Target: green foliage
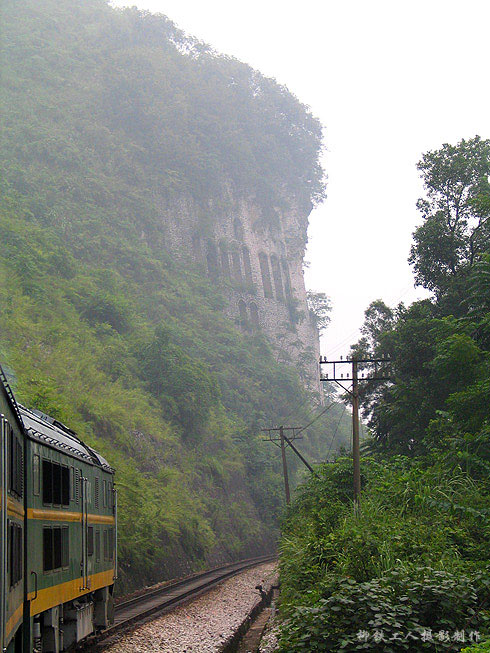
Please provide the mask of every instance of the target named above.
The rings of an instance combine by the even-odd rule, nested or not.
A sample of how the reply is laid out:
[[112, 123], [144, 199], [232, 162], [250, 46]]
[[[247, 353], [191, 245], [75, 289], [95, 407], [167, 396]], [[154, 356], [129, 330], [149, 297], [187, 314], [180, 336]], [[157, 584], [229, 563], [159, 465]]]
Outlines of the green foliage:
[[[404, 571], [393, 570], [379, 578], [360, 583], [350, 578], [339, 579], [327, 589], [328, 598], [321, 598], [312, 606], [303, 606], [296, 609], [284, 626], [284, 633], [279, 650], [294, 653], [302, 651], [359, 651], [364, 650], [384, 652], [407, 651], [461, 651], [461, 644], [452, 640], [455, 632], [461, 631], [461, 624], [465, 625], [469, 633], [474, 631], [479, 622], [476, 616], [479, 605], [478, 592], [470, 578], [428, 568], [417, 568], [410, 575]], [[450, 641], [434, 639], [441, 630], [450, 633]], [[434, 633], [433, 642], [426, 641], [429, 632]]]
[[[488, 548], [490, 544], [490, 514], [487, 508], [490, 489], [488, 482], [477, 484], [470, 474], [461, 469], [456, 447], [443, 461], [439, 454], [415, 463], [406, 457], [396, 457], [389, 463], [362, 459], [363, 493], [361, 511], [355, 512], [352, 505], [352, 460], [345, 459], [324, 467], [319, 479], [311, 478], [298, 495], [285, 520], [281, 545], [281, 607], [283, 618], [281, 649], [285, 651], [360, 650], [392, 651], [461, 650], [462, 643], [451, 638], [456, 631], [486, 631], [489, 617], [487, 605], [490, 598], [490, 569], [488, 565]], [[450, 642], [422, 642], [422, 632], [450, 631]], [[384, 641], [374, 641], [376, 631], [383, 634]], [[415, 637], [405, 638], [410, 631]]]
[[142, 380], [150, 392], [158, 399], [166, 416], [177, 421], [183, 427], [185, 436], [197, 433], [206, 425], [212, 409], [218, 407], [218, 388], [216, 380], [205, 365], [195, 360], [181, 348], [170, 342], [170, 333], [162, 326], [158, 326], [151, 340], [139, 346], [137, 357], [139, 361], [138, 369]]
[[427, 193], [426, 198], [419, 200], [417, 205], [425, 221], [415, 232], [410, 261], [414, 266], [417, 282], [436, 293], [440, 299], [447, 294], [455, 309], [455, 301], [465, 298], [459, 282], [478, 260], [481, 253], [488, 249], [489, 226], [488, 221], [488, 209], [490, 161], [490, 142], [477, 136], [469, 140], [463, 140], [455, 146], [444, 144], [439, 150], [426, 153], [418, 165]]
[[486, 641], [479, 644], [475, 644], [474, 646], [466, 647], [467, 648], [462, 649], [462, 653], [476, 653], [490, 651], [490, 640], [486, 640]]
[[313, 321], [320, 333], [326, 329], [330, 321], [330, 317], [329, 314], [332, 308], [330, 299], [323, 293], [308, 291], [307, 296], [308, 308]]
[[[223, 292], [204, 276], [201, 269], [180, 264], [166, 247], [166, 232], [187, 203], [203, 234], [240, 204], [243, 197], [251, 198], [260, 210], [259, 220], [271, 231], [279, 229], [281, 209], [307, 210], [324, 196], [324, 176], [318, 157], [321, 147], [321, 125], [291, 93], [273, 80], [183, 34], [166, 17], [132, 9], [115, 10], [104, 0], [8, 0], [2, 3], [2, 88], [0, 106], [5, 125], [0, 134], [0, 230], [3, 246], [0, 261], [0, 352], [15, 376], [12, 383], [21, 402], [59, 418], [104, 455], [117, 470], [120, 507], [120, 591], [274, 546], [278, 515], [283, 505], [279, 460], [260, 438], [260, 429], [293, 414], [300, 421], [311, 413], [311, 400], [296, 372], [277, 363], [277, 355], [260, 335], [243, 337], [225, 316]], [[304, 452], [317, 458], [325, 451], [325, 423], [310, 428]], [[297, 461], [291, 460], [292, 477], [299, 476]], [[338, 410], [328, 426], [333, 431]]]
[[[367, 308], [360, 341], [351, 348], [353, 357], [390, 357], [391, 381], [363, 384], [360, 397], [374, 437], [363, 446], [372, 457], [361, 460], [363, 490], [360, 510], [354, 511], [350, 498], [352, 483], [351, 461], [340, 461], [322, 470], [322, 478], [307, 483], [286, 517], [281, 544], [282, 613], [284, 618], [280, 651], [460, 651], [467, 642], [488, 637], [490, 614], [490, 508], [490, 306], [489, 295], [490, 261], [488, 223], [490, 192], [488, 185], [490, 142], [476, 138], [426, 154], [419, 165], [427, 191], [427, 199], [418, 201], [425, 220], [415, 233], [411, 256], [418, 282], [433, 291], [435, 297], [392, 309], [377, 299]], [[463, 650], [488, 650], [487, 644]], [[431, 630], [433, 639], [421, 636]]]

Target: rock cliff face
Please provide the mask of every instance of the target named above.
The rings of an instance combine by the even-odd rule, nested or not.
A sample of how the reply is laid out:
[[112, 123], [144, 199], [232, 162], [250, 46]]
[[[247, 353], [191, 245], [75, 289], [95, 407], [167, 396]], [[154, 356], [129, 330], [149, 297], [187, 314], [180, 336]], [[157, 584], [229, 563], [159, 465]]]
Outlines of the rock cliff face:
[[208, 275], [222, 285], [228, 300], [227, 314], [243, 330], [249, 332], [263, 331], [274, 346], [279, 360], [292, 364], [299, 372], [306, 386], [313, 392], [320, 392], [318, 363], [319, 355], [319, 334], [308, 310], [303, 271], [303, 266], [309, 210], [276, 213], [273, 224], [264, 220], [262, 212], [253, 202], [242, 201], [235, 204], [235, 208], [209, 221], [199, 220], [197, 207], [187, 204], [166, 219], [166, 245], [178, 258], [192, 260], [201, 265]]

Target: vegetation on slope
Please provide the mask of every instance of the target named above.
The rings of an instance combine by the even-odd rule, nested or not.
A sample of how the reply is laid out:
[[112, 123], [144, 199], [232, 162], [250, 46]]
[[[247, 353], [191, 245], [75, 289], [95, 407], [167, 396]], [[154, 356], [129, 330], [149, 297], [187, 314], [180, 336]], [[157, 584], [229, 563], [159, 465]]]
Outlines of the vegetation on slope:
[[[2, 3], [2, 87], [0, 99], [4, 127], [0, 134], [0, 230], [3, 245], [0, 260], [0, 357], [7, 365], [19, 400], [59, 418], [101, 452], [117, 470], [120, 512], [120, 591], [231, 557], [238, 558], [274, 545], [277, 516], [283, 503], [279, 461], [273, 448], [260, 440], [260, 429], [290, 417], [305, 424], [310, 417], [310, 399], [294, 370], [277, 364], [277, 355], [260, 335], [243, 336], [225, 316], [221, 290], [209, 283], [198, 267], [182, 267], [165, 248], [166, 220], [191, 197], [204, 230], [229, 207], [231, 196], [251, 195], [263, 210], [263, 218], [273, 230], [277, 216], [273, 209], [290, 200], [306, 205], [324, 196], [323, 174], [318, 162], [321, 131], [319, 124], [288, 91], [238, 61], [222, 56], [182, 34], [167, 18], [133, 10], [116, 11], [101, 0], [7, 0]], [[325, 431], [331, 434], [342, 413], [336, 405], [309, 430], [304, 450], [315, 458], [325, 450]]]
[[392, 381], [364, 384], [363, 400], [374, 438], [365, 445], [361, 468], [363, 491], [360, 512], [353, 511], [351, 460], [340, 460], [322, 470], [319, 480], [311, 479], [289, 511], [284, 525], [281, 549], [283, 630], [281, 651], [457, 651], [489, 634], [490, 604], [490, 369], [489, 365], [490, 281], [490, 142], [476, 138], [426, 154], [420, 165], [428, 196], [418, 202], [425, 220], [416, 232], [411, 257], [419, 282], [434, 292], [433, 298], [392, 309], [379, 300], [367, 308], [362, 340], [352, 349], [352, 355], [375, 354], [392, 358]]

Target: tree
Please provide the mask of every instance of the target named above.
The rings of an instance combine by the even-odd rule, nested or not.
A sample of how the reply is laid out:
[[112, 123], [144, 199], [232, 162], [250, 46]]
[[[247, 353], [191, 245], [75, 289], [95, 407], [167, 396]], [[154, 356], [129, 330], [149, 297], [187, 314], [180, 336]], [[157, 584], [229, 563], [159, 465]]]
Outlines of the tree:
[[309, 291], [307, 291], [307, 302], [310, 315], [317, 328], [320, 333], [325, 330], [330, 322], [331, 300], [324, 293]]
[[425, 198], [420, 198], [416, 206], [422, 214], [424, 222], [415, 230], [409, 261], [413, 265], [417, 284], [433, 291], [438, 298], [451, 294], [461, 299], [461, 283], [466, 273], [489, 247], [490, 237], [490, 186], [488, 180], [490, 172], [490, 141], [476, 136], [469, 140], [462, 140], [456, 145], [444, 144], [440, 149], [426, 153], [418, 164], [427, 194]]

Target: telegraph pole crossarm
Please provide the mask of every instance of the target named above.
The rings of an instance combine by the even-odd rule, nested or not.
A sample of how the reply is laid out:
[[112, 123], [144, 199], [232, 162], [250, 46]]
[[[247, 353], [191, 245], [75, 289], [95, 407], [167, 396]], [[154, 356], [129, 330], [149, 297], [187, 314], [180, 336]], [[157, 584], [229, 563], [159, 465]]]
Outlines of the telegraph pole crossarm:
[[[384, 371], [380, 371], [378, 366], [391, 363], [391, 359], [387, 357], [376, 358], [372, 357], [361, 358], [347, 357], [344, 359], [330, 361], [325, 357], [320, 357], [319, 365], [329, 365], [333, 366], [333, 375], [331, 376], [320, 373], [320, 380], [329, 382], [333, 381], [351, 396], [352, 404], [352, 443], [353, 465], [353, 484], [354, 504], [355, 510], [359, 509], [361, 490], [360, 465], [359, 411], [359, 382], [364, 381], [386, 381], [391, 380], [389, 375]], [[359, 368], [373, 366], [374, 364], [374, 374], [365, 376], [364, 372], [360, 378], [359, 374]], [[351, 375], [348, 373], [338, 373], [337, 368], [340, 365], [344, 366], [348, 364], [351, 368]], [[341, 384], [347, 381], [352, 381], [352, 386], [350, 391]]]
[[[310, 471], [317, 476], [318, 476], [311, 466], [292, 443], [293, 440], [302, 439], [302, 437], [298, 434], [303, 431], [305, 427], [287, 427], [281, 426], [277, 428], [266, 428], [261, 430], [269, 435], [268, 436], [267, 440], [280, 447], [282, 460], [286, 502], [288, 506], [290, 503], [290, 493], [286, 454], [286, 445], [288, 445]], [[289, 439], [285, 434], [285, 431], [291, 431], [292, 434]], [[274, 437], [270, 434], [278, 431], [280, 437]]]

